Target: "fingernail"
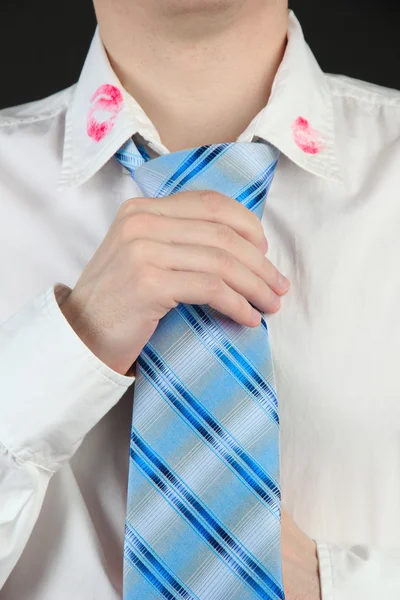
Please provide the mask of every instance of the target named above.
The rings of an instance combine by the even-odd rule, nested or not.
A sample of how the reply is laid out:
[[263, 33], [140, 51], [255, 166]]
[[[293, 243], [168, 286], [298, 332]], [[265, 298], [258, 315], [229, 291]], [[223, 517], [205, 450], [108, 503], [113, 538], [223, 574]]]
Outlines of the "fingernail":
[[290, 281], [284, 276], [281, 274], [279, 274], [277, 284], [278, 282], [278, 287], [282, 290], [286, 290], [290, 285]]

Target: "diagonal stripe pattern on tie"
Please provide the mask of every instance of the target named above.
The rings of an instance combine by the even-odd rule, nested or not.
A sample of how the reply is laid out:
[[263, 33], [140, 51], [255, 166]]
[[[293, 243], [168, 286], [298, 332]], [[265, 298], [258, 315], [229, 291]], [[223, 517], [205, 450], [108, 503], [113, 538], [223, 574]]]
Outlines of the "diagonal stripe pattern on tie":
[[[132, 421], [124, 560], [124, 600], [284, 600], [280, 537], [279, 416], [268, 328], [264, 317], [258, 328], [247, 328], [205, 305], [179, 305], [163, 318], [138, 358]], [[191, 190], [214, 190], [236, 199], [261, 218], [278, 159], [278, 150], [266, 143], [232, 143], [204, 146], [151, 159], [129, 140], [116, 154], [117, 160], [127, 168], [145, 196], [157, 198]]]

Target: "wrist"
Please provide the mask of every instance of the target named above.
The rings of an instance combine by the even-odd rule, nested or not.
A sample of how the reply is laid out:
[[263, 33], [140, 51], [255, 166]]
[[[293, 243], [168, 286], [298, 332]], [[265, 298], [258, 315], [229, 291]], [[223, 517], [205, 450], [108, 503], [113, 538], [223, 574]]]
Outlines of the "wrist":
[[128, 352], [118, 352], [118, 346], [117, 342], [111, 343], [99, 326], [95, 323], [82, 304], [74, 296], [72, 291], [68, 294], [60, 290], [60, 309], [65, 318], [70, 326], [85, 345], [96, 357], [114, 371], [122, 375], [130, 377], [134, 377], [134, 366], [131, 361], [127, 358]]
[[100, 330], [92, 323], [90, 317], [73, 295], [72, 290], [67, 294], [67, 290], [58, 288], [55, 292], [58, 304], [62, 313], [70, 326], [81, 340], [85, 344], [89, 350], [108, 366], [114, 370], [116, 370], [108, 361]]

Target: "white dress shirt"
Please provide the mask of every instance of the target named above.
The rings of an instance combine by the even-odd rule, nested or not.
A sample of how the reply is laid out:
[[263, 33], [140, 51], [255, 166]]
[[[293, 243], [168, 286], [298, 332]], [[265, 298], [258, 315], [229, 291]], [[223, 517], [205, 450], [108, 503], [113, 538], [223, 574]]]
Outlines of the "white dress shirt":
[[[288, 45], [268, 103], [240, 137], [239, 142], [262, 138], [276, 145], [282, 153], [262, 221], [269, 244], [268, 258], [291, 280], [292, 286], [277, 314], [268, 315], [281, 417], [282, 502], [299, 526], [318, 543], [323, 600], [388, 600], [400, 598], [400, 267], [400, 92], [340, 76], [323, 74], [303, 38], [301, 27], [291, 12]], [[113, 155], [130, 136], [139, 133], [156, 153], [168, 153], [153, 125], [135, 100], [123, 89], [109, 63], [97, 30], [78, 84], [43, 100], [0, 111], [0, 390], [0, 600], [120, 600], [130, 424], [134, 378], [117, 374], [90, 352], [68, 324], [56, 303], [54, 288], [58, 282], [72, 287], [103, 239], [122, 203], [141, 192]]]

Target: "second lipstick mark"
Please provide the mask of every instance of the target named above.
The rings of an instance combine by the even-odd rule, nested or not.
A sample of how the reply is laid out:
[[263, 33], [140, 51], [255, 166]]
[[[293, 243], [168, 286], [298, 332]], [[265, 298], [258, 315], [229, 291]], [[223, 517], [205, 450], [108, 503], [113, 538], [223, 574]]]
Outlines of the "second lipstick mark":
[[308, 120], [300, 116], [296, 119], [292, 125], [293, 137], [296, 144], [304, 153], [315, 155], [319, 153], [323, 148], [321, 136], [318, 131], [314, 130], [311, 126]]

